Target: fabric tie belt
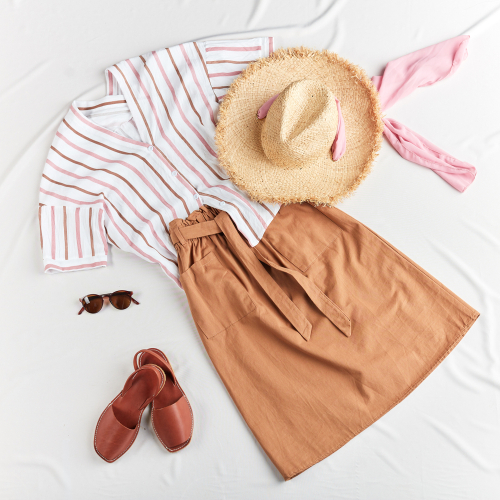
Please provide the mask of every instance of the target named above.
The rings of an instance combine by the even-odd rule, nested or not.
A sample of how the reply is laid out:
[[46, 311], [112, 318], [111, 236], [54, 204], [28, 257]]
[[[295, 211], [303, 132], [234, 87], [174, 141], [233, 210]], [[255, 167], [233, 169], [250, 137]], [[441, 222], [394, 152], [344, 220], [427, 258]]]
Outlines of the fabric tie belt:
[[242, 263], [282, 313], [305, 340], [310, 340], [312, 326], [306, 317], [281, 288], [264, 268], [263, 263], [277, 270], [293, 276], [309, 297], [322, 313], [348, 338], [351, 334], [351, 322], [349, 317], [306, 276], [295, 270], [288, 269], [272, 262], [255, 252], [246, 244], [238, 233], [228, 214], [221, 211], [214, 220], [203, 222], [188, 226], [178, 226], [170, 233], [174, 244], [178, 242], [184, 244], [188, 240], [222, 233], [226, 236], [228, 243], [236, 254], [240, 256]]

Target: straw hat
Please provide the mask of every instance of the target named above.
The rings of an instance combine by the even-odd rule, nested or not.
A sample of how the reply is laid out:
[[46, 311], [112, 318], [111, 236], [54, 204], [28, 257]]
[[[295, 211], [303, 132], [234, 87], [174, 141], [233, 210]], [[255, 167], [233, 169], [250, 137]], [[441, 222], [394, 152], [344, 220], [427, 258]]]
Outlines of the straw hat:
[[305, 48], [279, 49], [268, 58], [260, 59], [249, 65], [239, 78], [233, 82], [221, 105], [216, 134], [219, 160], [235, 185], [244, 190], [256, 201], [285, 203], [306, 202], [331, 206], [352, 193], [368, 174], [381, 146], [383, 128], [377, 91], [363, 70], [331, 52], [310, 50]]

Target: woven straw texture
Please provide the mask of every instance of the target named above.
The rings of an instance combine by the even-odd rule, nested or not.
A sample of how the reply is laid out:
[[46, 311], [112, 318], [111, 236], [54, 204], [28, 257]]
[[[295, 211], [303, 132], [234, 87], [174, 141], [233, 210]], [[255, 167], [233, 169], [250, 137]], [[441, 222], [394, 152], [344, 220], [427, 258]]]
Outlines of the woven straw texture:
[[[221, 106], [216, 138], [220, 162], [235, 185], [247, 192], [253, 200], [261, 202], [275, 202], [284, 204], [302, 202], [332, 206], [353, 193], [368, 174], [381, 146], [383, 126], [377, 92], [364, 71], [334, 53], [326, 51], [316, 51], [302, 48], [280, 49], [270, 56], [252, 63], [231, 86]], [[301, 80], [316, 80], [326, 86], [340, 101], [346, 129], [346, 152], [340, 160], [332, 162], [330, 149], [326, 148], [322, 156], [314, 161], [304, 161], [302, 166], [298, 165], [283, 151], [284, 162], [273, 156], [273, 162], [266, 156], [261, 138], [265, 122], [271, 115], [271, 110], [281, 100], [282, 96], [275, 101], [266, 120], [257, 119], [257, 111], [268, 99], [284, 90], [292, 83]], [[336, 120], [331, 128], [329, 142], [330, 147], [336, 132]], [[267, 143], [266, 150], [268, 154], [272, 147]], [[324, 96], [319, 96], [318, 102], [325, 101]]]
[[[327, 87], [317, 80], [302, 80], [290, 84], [279, 96], [274, 102], [267, 115], [263, 124], [261, 134], [261, 142], [265, 154], [272, 163], [285, 169], [303, 167], [311, 162], [317, 162], [323, 158], [327, 158], [336, 134], [338, 126], [338, 115], [335, 97]], [[283, 177], [288, 174], [283, 172]]]

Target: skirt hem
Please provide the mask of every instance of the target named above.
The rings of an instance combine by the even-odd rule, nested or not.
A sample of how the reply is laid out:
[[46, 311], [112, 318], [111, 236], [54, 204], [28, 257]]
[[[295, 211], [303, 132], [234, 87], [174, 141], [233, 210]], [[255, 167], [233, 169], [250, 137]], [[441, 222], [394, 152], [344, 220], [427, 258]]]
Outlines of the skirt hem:
[[325, 459], [334, 453], [378, 420], [387, 413], [404, 399], [425, 380], [450, 353], [455, 348], [475, 322], [480, 315], [479, 311], [474, 311], [469, 320], [462, 328], [454, 341], [449, 346], [443, 354], [419, 380], [409, 387], [407, 391], [391, 405], [386, 409], [384, 410], [356, 434], [342, 442], [340, 445], [337, 445], [325, 454], [323, 454], [306, 465], [288, 474], [281, 473], [286, 481], [290, 480], [314, 465]]

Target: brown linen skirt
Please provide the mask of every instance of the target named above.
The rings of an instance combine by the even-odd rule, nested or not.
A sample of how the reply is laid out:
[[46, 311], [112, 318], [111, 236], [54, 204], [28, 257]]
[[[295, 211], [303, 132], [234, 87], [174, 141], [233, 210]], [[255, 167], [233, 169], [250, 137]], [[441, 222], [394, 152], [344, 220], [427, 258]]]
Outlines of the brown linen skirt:
[[181, 278], [199, 334], [218, 373], [246, 422], [269, 457], [287, 481], [333, 453], [399, 403], [432, 372], [457, 344], [480, 314], [370, 229], [338, 209], [301, 204], [282, 207], [257, 247], [251, 248], [237, 230], [228, 214], [205, 206], [184, 220], [176, 219], [170, 223], [171, 238], [178, 252]]

